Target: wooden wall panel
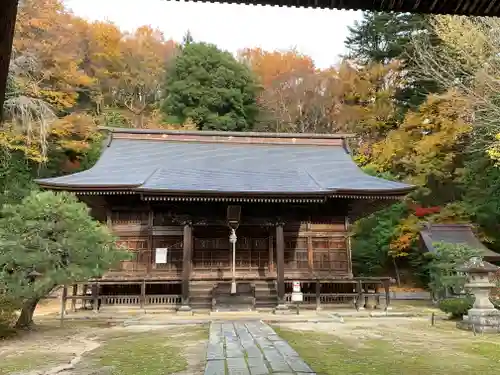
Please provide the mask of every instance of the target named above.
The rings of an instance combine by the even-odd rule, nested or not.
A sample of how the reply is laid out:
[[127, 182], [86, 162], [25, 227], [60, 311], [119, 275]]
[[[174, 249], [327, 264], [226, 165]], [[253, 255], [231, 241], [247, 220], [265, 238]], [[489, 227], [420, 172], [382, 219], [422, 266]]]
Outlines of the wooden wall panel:
[[[179, 275], [182, 271], [183, 261], [183, 236], [153, 236], [152, 263], [152, 269], [157, 272], [160, 271], [178, 273]], [[157, 264], [155, 257], [156, 252], [155, 249], [158, 248], [168, 248], [167, 257], [167, 263], [163, 264]]]
[[118, 241], [117, 240], [117, 245], [129, 250], [132, 254], [132, 259], [122, 262], [120, 268], [121, 271], [141, 271], [143, 272], [148, 270], [151, 263], [151, 254], [150, 250], [148, 237], [120, 237]]

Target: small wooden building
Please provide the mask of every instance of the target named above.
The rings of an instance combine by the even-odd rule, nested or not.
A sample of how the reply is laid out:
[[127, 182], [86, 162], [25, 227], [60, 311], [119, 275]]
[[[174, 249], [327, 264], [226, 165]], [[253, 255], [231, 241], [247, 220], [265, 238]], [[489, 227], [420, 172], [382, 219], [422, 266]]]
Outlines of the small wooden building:
[[467, 224], [436, 224], [428, 223], [420, 233], [420, 237], [424, 250], [434, 254], [436, 251], [433, 244], [437, 242], [441, 242], [451, 244], [461, 244], [478, 250], [480, 256], [484, 258], [486, 261], [496, 263], [500, 262], [500, 255], [486, 247], [476, 236], [471, 225]]
[[[109, 137], [104, 152], [94, 167], [85, 171], [64, 176], [38, 180], [40, 186], [48, 189], [72, 191], [91, 207], [92, 216], [106, 223], [134, 255], [133, 260], [124, 262], [119, 269], [111, 270], [101, 279], [94, 281], [94, 297], [104, 304], [169, 305], [185, 309], [219, 307], [229, 304], [251, 304], [253, 308], [283, 306], [289, 299], [293, 280], [301, 281], [306, 303], [317, 304], [331, 302], [343, 296], [359, 296], [363, 287], [361, 280], [353, 278], [349, 237], [349, 222], [412, 191], [412, 186], [367, 175], [351, 160], [344, 135], [285, 134], [108, 129]], [[235, 229], [236, 240], [234, 253], [230, 241], [231, 228]], [[237, 290], [231, 290], [232, 282], [236, 282]]]

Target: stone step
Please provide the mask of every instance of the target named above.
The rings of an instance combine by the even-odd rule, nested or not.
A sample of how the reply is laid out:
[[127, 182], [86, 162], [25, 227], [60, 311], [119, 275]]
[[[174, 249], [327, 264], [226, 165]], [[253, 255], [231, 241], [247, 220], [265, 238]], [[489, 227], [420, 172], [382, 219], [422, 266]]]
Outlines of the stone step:
[[220, 309], [215, 311], [211, 311], [210, 314], [212, 316], [227, 316], [228, 318], [232, 316], [242, 316], [253, 315], [257, 315], [260, 313], [259, 312], [249, 309], [251, 310], [240, 310], [236, 311], [232, 310], [225, 310], [222, 308]]

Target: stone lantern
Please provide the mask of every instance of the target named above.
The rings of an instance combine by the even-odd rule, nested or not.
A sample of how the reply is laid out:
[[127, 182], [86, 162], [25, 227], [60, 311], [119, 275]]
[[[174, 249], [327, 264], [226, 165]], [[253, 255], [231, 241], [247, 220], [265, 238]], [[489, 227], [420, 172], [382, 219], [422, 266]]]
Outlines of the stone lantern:
[[495, 272], [500, 268], [490, 263], [485, 261], [478, 257], [473, 257], [462, 266], [456, 270], [467, 274], [467, 282], [465, 286], [475, 298], [473, 306], [463, 318], [464, 319], [456, 324], [459, 329], [474, 330], [477, 332], [487, 332], [500, 333], [500, 311], [495, 308], [489, 299], [491, 290], [495, 285], [490, 280], [491, 273]]

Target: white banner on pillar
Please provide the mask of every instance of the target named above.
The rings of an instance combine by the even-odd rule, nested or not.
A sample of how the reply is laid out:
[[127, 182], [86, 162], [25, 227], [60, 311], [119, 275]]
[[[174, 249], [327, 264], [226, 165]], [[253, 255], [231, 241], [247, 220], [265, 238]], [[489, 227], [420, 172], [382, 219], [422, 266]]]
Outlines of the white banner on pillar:
[[166, 264], [167, 262], [168, 248], [156, 248], [155, 257], [155, 263], [158, 264]]

